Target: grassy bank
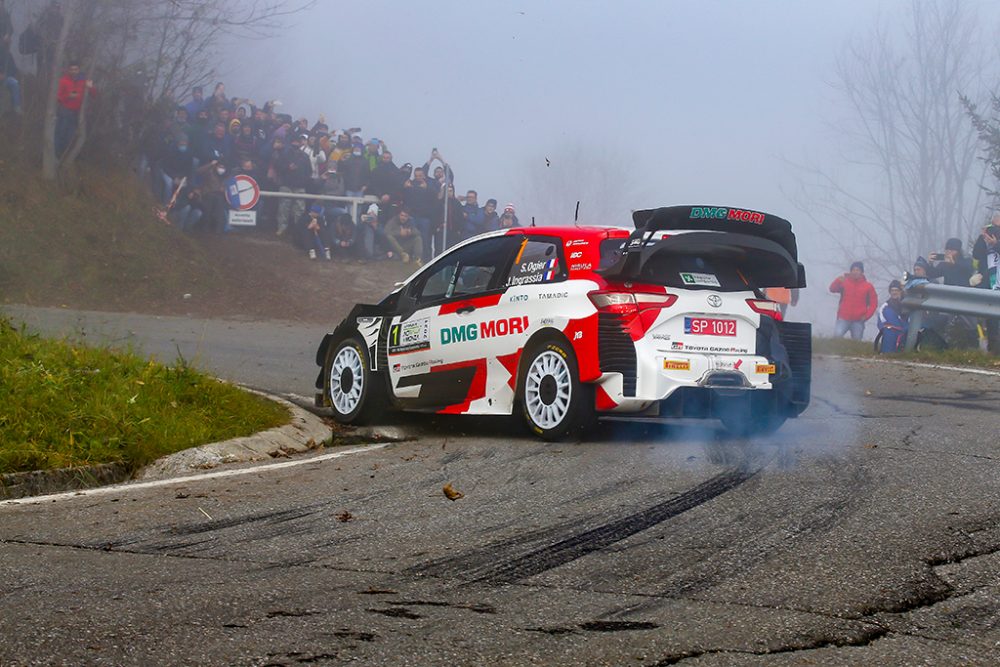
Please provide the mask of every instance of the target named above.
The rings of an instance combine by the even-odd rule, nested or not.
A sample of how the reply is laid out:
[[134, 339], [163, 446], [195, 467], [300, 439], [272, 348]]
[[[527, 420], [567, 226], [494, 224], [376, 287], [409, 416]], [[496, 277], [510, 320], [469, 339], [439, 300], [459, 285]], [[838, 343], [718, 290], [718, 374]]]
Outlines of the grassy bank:
[[25, 332], [0, 317], [0, 473], [119, 462], [134, 470], [165, 454], [214, 441], [246, 435], [289, 422], [289, 414], [285, 407], [221, 382], [191, 368], [182, 359], [170, 367], [132, 354], [85, 346], [67, 341], [48, 340]]
[[1000, 371], [1000, 357], [975, 349], [962, 349], [932, 350], [917, 352], [904, 352], [892, 354], [876, 355], [873, 349], [873, 343], [831, 338], [813, 338], [813, 353], [862, 358], [879, 357], [933, 364], [982, 368]]
[[44, 182], [35, 169], [0, 159], [0, 298], [5, 302], [45, 305], [70, 304], [81, 308], [128, 309], [132, 304], [182, 299], [182, 295], [218, 281], [218, 269], [200, 245], [155, 218], [153, 200], [129, 171], [81, 171], [80, 179], [71, 186]]

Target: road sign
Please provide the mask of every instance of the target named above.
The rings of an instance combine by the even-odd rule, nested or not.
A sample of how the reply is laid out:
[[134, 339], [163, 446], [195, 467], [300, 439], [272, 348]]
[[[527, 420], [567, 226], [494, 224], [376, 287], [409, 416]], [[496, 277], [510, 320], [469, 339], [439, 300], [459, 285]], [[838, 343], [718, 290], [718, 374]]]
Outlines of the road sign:
[[226, 185], [226, 197], [230, 207], [236, 210], [245, 211], [253, 208], [258, 202], [260, 195], [260, 188], [256, 181], [251, 177], [247, 175], [237, 175], [227, 180]]
[[257, 211], [244, 211], [230, 210], [228, 213], [228, 221], [230, 226], [256, 226], [257, 220], [256, 221]]

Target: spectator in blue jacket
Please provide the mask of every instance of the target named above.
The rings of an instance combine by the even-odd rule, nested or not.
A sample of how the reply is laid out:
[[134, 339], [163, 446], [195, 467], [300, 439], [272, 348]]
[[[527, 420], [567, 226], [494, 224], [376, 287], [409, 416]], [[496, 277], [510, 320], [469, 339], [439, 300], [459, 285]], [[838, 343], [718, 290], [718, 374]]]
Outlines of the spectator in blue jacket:
[[486, 231], [484, 225], [485, 215], [483, 210], [478, 204], [478, 193], [474, 190], [468, 190], [465, 199], [462, 209], [462, 213], [465, 225], [464, 238], [469, 238]]
[[908, 328], [907, 316], [902, 312], [903, 287], [899, 280], [893, 280], [889, 286], [889, 298], [879, 309], [877, 315], [877, 325], [881, 335], [880, 352], [884, 353], [901, 351], [904, 345]]

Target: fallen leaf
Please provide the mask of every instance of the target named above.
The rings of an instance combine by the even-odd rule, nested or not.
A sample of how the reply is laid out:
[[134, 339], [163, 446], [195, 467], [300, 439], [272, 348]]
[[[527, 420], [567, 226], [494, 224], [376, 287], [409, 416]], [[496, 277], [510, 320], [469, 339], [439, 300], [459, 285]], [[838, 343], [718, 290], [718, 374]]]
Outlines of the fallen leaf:
[[448, 499], [453, 501], [464, 497], [463, 493], [453, 488], [452, 484], [448, 483], [442, 489], [444, 494]]
[[864, 394], [866, 395], [864, 396], [871, 396], [872, 394], [873, 393], [869, 390], [865, 390]]
[[336, 519], [341, 522], [347, 522], [352, 521], [354, 517], [350, 512], [346, 510], [342, 512], [335, 515]]
[[874, 449], [878, 447], [878, 445], [873, 443], [867, 443], [862, 446], [865, 448], [870, 449]]

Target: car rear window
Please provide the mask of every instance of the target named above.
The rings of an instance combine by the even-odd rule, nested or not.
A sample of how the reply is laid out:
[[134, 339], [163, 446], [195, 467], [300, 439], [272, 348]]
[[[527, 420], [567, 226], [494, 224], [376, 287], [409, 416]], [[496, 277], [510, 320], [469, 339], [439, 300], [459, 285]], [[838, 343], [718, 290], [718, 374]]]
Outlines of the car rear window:
[[640, 277], [635, 280], [672, 287], [690, 289], [706, 289], [718, 291], [744, 291], [751, 288], [737, 265], [728, 259], [708, 256], [659, 253], [644, 264]]

